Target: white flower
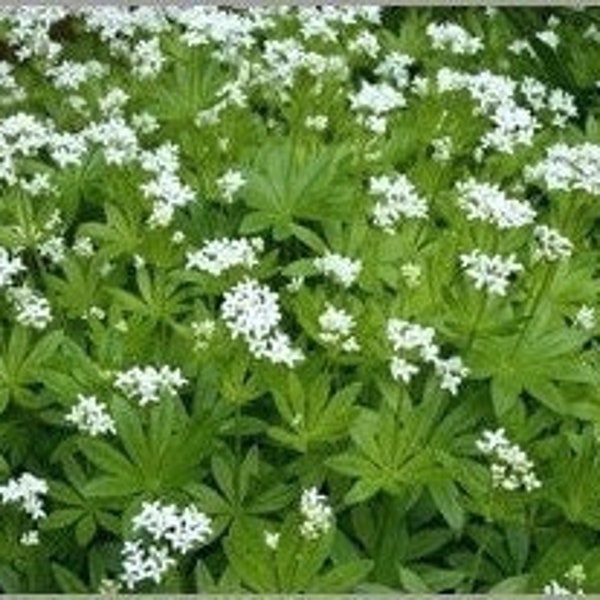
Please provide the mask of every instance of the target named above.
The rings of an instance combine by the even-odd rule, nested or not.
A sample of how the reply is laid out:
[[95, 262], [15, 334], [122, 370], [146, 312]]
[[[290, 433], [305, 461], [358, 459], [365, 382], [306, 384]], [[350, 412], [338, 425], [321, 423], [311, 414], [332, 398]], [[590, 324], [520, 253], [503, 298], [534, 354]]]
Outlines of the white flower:
[[206, 319], [190, 323], [194, 338], [194, 350], [202, 350], [206, 348], [216, 329], [216, 322], [211, 319]]
[[437, 375], [441, 378], [440, 385], [441, 389], [449, 391], [453, 396], [457, 393], [459, 385], [470, 371], [464, 365], [460, 357], [454, 356], [444, 359], [440, 357], [440, 348], [435, 342], [435, 329], [397, 318], [389, 318], [386, 325], [386, 336], [395, 354], [390, 361], [390, 371], [395, 381], [402, 380], [406, 385], [419, 370], [418, 366], [407, 358], [418, 359], [426, 363], [432, 364]]
[[328, 123], [328, 117], [325, 115], [310, 115], [306, 117], [306, 118], [304, 123], [307, 129], [310, 129], [321, 132], [327, 129]]
[[596, 319], [595, 312], [594, 308], [586, 305], [582, 305], [579, 309], [575, 316], [573, 321], [574, 325], [578, 326], [587, 331], [590, 331], [594, 329], [596, 325]]
[[359, 91], [350, 95], [351, 109], [355, 111], [365, 111], [380, 116], [402, 107], [406, 106], [406, 100], [403, 94], [386, 82], [377, 83], [373, 84], [363, 80]]
[[397, 356], [393, 356], [390, 362], [390, 372], [395, 381], [401, 380], [405, 383], [409, 383], [413, 376], [419, 372], [419, 368], [415, 365], [402, 358]]
[[120, 590], [121, 586], [120, 582], [110, 578], [103, 578], [100, 583], [98, 591], [99, 595], [104, 595], [115, 596]]
[[160, 48], [160, 39], [157, 37], [146, 40], [140, 40], [133, 48], [129, 58], [130, 58], [132, 66], [132, 73], [137, 77], [141, 79], [149, 79], [157, 76], [165, 63], [165, 59]]
[[432, 39], [432, 47], [437, 50], [448, 50], [454, 54], [469, 55], [474, 55], [484, 48], [483, 43], [479, 37], [473, 36], [467, 31], [456, 23], [443, 22], [445, 23], [431, 23], [427, 26], [426, 31], [427, 35]]
[[197, 269], [218, 277], [224, 272], [237, 266], [243, 266], [247, 268], [252, 268], [258, 264], [258, 254], [264, 250], [264, 241], [260, 238], [247, 239], [243, 238], [237, 239], [221, 238], [207, 241], [200, 250], [187, 253], [186, 269]]
[[318, 320], [321, 330], [319, 334], [320, 339], [327, 344], [338, 345], [346, 352], [352, 352], [360, 350], [360, 346], [352, 334], [355, 327], [355, 322], [353, 317], [343, 309], [338, 309], [328, 303], [324, 312], [320, 315]]
[[137, 366], [125, 371], [119, 372], [115, 380], [114, 385], [127, 396], [132, 399], [137, 399], [140, 405], [144, 406], [150, 403], [155, 403], [159, 401], [162, 394], [176, 394], [178, 389], [187, 383], [187, 380], [183, 377], [179, 368], [173, 369], [165, 365], [158, 369], [152, 366], [147, 366], [143, 368]]
[[375, 225], [382, 228], [388, 232], [392, 232], [395, 225], [402, 217], [409, 218], [425, 218], [428, 212], [427, 202], [419, 196], [415, 188], [404, 174], [395, 174], [390, 176], [371, 177], [370, 182], [369, 193], [374, 196], [383, 198], [375, 206], [373, 210], [373, 218]]
[[462, 254], [460, 257], [461, 266], [465, 269], [468, 276], [473, 279], [476, 289], [481, 289], [486, 288], [490, 293], [505, 296], [511, 276], [523, 270], [523, 266], [515, 260], [514, 253], [505, 258], [499, 255], [486, 255], [477, 249], [468, 254]]
[[380, 45], [377, 37], [367, 30], [362, 30], [355, 38], [349, 42], [347, 47], [350, 52], [363, 53], [372, 58], [376, 58], [380, 50]]
[[39, 531], [34, 529], [24, 532], [20, 538], [20, 543], [25, 546], [36, 546], [40, 544], [39, 535]]
[[41, 497], [48, 493], [48, 483], [43, 479], [39, 478], [28, 472], [23, 472], [20, 477], [9, 479], [5, 485], [0, 486], [0, 499], [3, 504], [14, 503], [19, 504], [21, 509], [29, 515], [33, 520], [38, 520], [46, 516]]
[[483, 135], [480, 146], [477, 150], [478, 154], [489, 148], [511, 154], [517, 145], [531, 145], [534, 135], [540, 124], [532, 112], [518, 104], [515, 98], [515, 92], [517, 88], [517, 82], [503, 75], [497, 75], [485, 70], [474, 74], [457, 71], [444, 67], [437, 72], [437, 86], [440, 92], [463, 90], [469, 93], [478, 106], [474, 113], [486, 115], [493, 126]]
[[432, 156], [433, 160], [440, 162], [446, 162], [451, 159], [453, 146], [452, 138], [449, 136], [444, 136], [442, 137], [433, 139], [431, 143], [433, 150]]
[[555, 89], [550, 92], [548, 100], [548, 109], [555, 113], [553, 124], [559, 127], [564, 127], [568, 119], [577, 118], [578, 112], [573, 96], [560, 89]]
[[503, 428], [493, 431], [485, 430], [480, 439], [476, 441], [476, 447], [493, 461], [491, 465], [492, 480], [494, 487], [500, 487], [508, 491], [514, 491], [522, 487], [525, 491], [529, 492], [541, 487], [541, 483], [535, 474], [533, 462], [529, 460], [526, 454], [518, 445], [510, 443]]
[[257, 280], [247, 278], [226, 292], [221, 307], [221, 316], [234, 339], [243, 338], [248, 345], [250, 352], [257, 358], [266, 358], [275, 364], [284, 364], [291, 368], [304, 358], [303, 352], [292, 347], [289, 337], [278, 328], [282, 317], [279, 305], [279, 296], [266, 286], [261, 286]]
[[[113, 88], [101, 98], [99, 100], [99, 107], [101, 112], [106, 115], [115, 116], [119, 115], [130, 97], [125, 91], [119, 88]], [[126, 127], [125, 123], [122, 121], [118, 121], [121, 123]]]
[[264, 534], [265, 544], [273, 550], [276, 550], [278, 546], [280, 538], [280, 534], [276, 532], [265, 531]]
[[303, 518], [300, 528], [300, 532], [302, 536], [310, 540], [315, 540], [325, 533], [331, 528], [333, 520], [333, 512], [327, 501], [327, 497], [323, 494], [319, 494], [316, 486], [303, 491], [300, 504], [300, 511]]
[[238, 337], [251, 338], [263, 338], [267, 336], [279, 325], [281, 318], [278, 295], [265, 286], [261, 286], [256, 280], [247, 279], [236, 285], [224, 295], [224, 299], [221, 309], [221, 315], [229, 328], [234, 339]]
[[313, 263], [319, 272], [331, 277], [342, 285], [343, 287], [348, 288], [355, 282], [362, 269], [362, 264], [360, 260], [352, 260], [351, 258], [335, 253], [327, 252], [324, 256], [314, 259]]
[[441, 389], [449, 391], [453, 395], [457, 395], [458, 387], [463, 380], [469, 373], [469, 369], [464, 366], [461, 358], [457, 356], [454, 356], [447, 359], [436, 359], [434, 362], [436, 373], [441, 377], [441, 381], [440, 385]]
[[543, 590], [543, 594], [553, 597], [556, 596], [568, 596], [572, 595], [572, 591], [565, 587], [560, 585], [557, 581], [551, 580], [548, 584], [544, 586]]
[[5, 248], [0, 247], [0, 288], [7, 287], [12, 285], [15, 277], [21, 272], [25, 271], [25, 266], [19, 256], [12, 257]]
[[75, 424], [80, 431], [88, 433], [93, 437], [100, 435], [109, 433], [116, 434], [116, 428], [114, 420], [107, 411], [106, 406], [98, 402], [95, 396], [86, 396], [79, 394], [77, 404], [73, 405], [70, 411], [65, 417], [65, 421]]
[[556, 49], [560, 42], [560, 38], [555, 31], [550, 29], [542, 31], [536, 33], [536, 37], [541, 41], [549, 46], [553, 49]]
[[468, 220], [479, 220], [491, 223], [500, 229], [518, 228], [533, 222], [536, 214], [532, 207], [526, 202], [508, 198], [502, 190], [496, 184], [478, 183], [473, 178], [458, 184], [457, 188], [459, 195], [459, 205], [465, 212]]
[[402, 265], [400, 269], [401, 274], [405, 280], [408, 287], [411, 288], [417, 287], [421, 281], [422, 271], [421, 267], [414, 263], [410, 262]]
[[212, 527], [210, 519], [203, 513], [198, 511], [195, 505], [190, 505], [180, 509], [172, 504], [163, 504], [159, 501], [154, 502], [144, 502], [141, 511], [132, 519], [134, 531], [145, 530], [152, 537], [155, 542], [168, 542], [173, 551], [185, 554], [198, 544], [205, 543], [212, 533]]
[[434, 343], [435, 333], [434, 329], [430, 327], [426, 327], [407, 321], [395, 318], [388, 319], [386, 327], [386, 336], [392, 347], [395, 352], [416, 349], [428, 356], [437, 355], [437, 348]]
[[399, 90], [408, 86], [410, 82], [410, 74], [409, 70], [410, 66], [414, 64], [414, 59], [407, 55], [397, 51], [387, 52], [384, 59], [374, 70], [375, 74], [383, 78], [390, 79]]
[[572, 254], [573, 246], [569, 239], [563, 236], [556, 230], [544, 225], [539, 225], [534, 228], [533, 234], [536, 245], [533, 254], [533, 260], [536, 261], [542, 259], [552, 262], [559, 260], [563, 258], [567, 258]]
[[87, 236], [81, 236], [76, 239], [72, 247], [73, 252], [81, 257], [89, 257], [93, 256], [94, 252], [94, 247], [91, 238]]
[[216, 184], [218, 189], [226, 203], [232, 203], [236, 194], [246, 185], [247, 181], [242, 172], [234, 169], [230, 169], [217, 179]]
[[33, 290], [27, 285], [11, 288], [7, 294], [8, 298], [14, 305], [16, 312], [16, 321], [26, 327], [31, 327], [35, 329], [41, 330], [45, 329], [52, 320], [51, 308], [47, 299], [37, 292]]
[[548, 190], [569, 191], [582, 191], [595, 195], [600, 195], [600, 146], [587, 142], [577, 145], [569, 146], [563, 142], [559, 142], [548, 148], [544, 159], [534, 166], [525, 169], [525, 175], [531, 180], [543, 180]]
[[52, 263], [59, 264], [64, 260], [66, 253], [65, 239], [60, 235], [56, 235], [49, 238], [39, 245], [38, 248], [39, 254], [43, 257], [48, 258]]
[[139, 539], [135, 541], [126, 541], [122, 550], [122, 564], [123, 572], [120, 578], [129, 590], [134, 588], [136, 584], [148, 579], [158, 584], [162, 579], [171, 566], [175, 565], [176, 561], [173, 557], [169, 556], [167, 548], [150, 545], [145, 549]]

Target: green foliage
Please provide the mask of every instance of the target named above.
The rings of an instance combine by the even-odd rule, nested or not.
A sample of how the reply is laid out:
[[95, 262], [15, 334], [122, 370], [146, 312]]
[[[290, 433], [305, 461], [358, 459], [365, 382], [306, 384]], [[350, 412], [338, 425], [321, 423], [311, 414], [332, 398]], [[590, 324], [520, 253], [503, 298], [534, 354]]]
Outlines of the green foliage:
[[[3, 11], [0, 22], [0, 592], [5, 593], [271, 593], [540, 594], [549, 584], [591, 593], [600, 591], [600, 347], [598, 334], [600, 230], [600, 14], [596, 8], [453, 8], [425, 6], [318, 10], [128, 8], [74, 12], [44, 8]], [[172, 515], [187, 510], [181, 529], [201, 519], [188, 548], [176, 547], [178, 527], [160, 535], [140, 519], [160, 506]], [[130, 548], [167, 553], [172, 562], [127, 586]], [[470, 270], [464, 257], [475, 251], [519, 263], [512, 275], [494, 275], [489, 265]], [[490, 185], [469, 209], [460, 185], [470, 181]], [[538, 226], [546, 226], [564, 239], [544, 250]], [[14, 492], [27, 474], [37, 478], [39, 491]], [[538, 166], [555, 150], [565, 153], [544, 172]], [[514, 226], [521, 206], [536, 215]], [[86, 404], [102, 414], [81, 416]]]

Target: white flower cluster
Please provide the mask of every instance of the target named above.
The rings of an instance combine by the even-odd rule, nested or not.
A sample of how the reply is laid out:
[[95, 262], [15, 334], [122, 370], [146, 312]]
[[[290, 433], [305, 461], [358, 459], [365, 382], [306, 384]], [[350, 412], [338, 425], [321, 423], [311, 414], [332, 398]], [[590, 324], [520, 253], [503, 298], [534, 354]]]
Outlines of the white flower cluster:
[[280, 308], [278, 295], [266, 286], [261, 286], [257, 280], [247, 278], [226, 292], [221, 307], [221, 316], [234, 339], [241, 337], [248, 344], [250, 352], [257, 358], [266, 358], [276, 364], [283, 363], [291, 368], [305, 357], [299, 349], [293, 348], [288, 335], [281, 331], [279, 327], [282, 316]]
[[20, 477], [11, 479], [4, 485], [0, 486], [0, 498], [3, 504], [15, 503], [19, 504], [21, 509], [33, 519], [38, 520], [45, 517], [46, 513], [43, 507], [43, 502], [42, 497], [48, 493], [48, 484], [44, 479], [39, 478], [28, 472], [23, 472]]
[[170, 143], [161, 146], [153, 152], [141, 152], [140, 163], [144, 170], [153, 174], [154, 178], [141, 186], [141, 190], [145, 197], [153, 199], [154, 203], [148, 222], [151, 227], [165, 227], [170, 224], [173, 218], [175, 209], [189, 204], [194, 201], [196, 195], [193, 189], [181, 181], [177, 173], [180, 166], [178, 147]]
[[452, 156], [453, 146], [453, 142], [451, 136], [441, 136], [443, 137], [436, 138], [431, 141], [432, 151], [432, 160], [439, 162], [447, 162]]
[[[390, 361], [390, 371], [394, 380], [409, 383], [413, 376], [419, 372], [419, 366], [414, 362], [415, 358], [426, 363], [432, 364], [436, 373], [441, 378], [440, 387], [444, 390], [448, 390], [453, 396], [457, 393], [459, 385], [470, 371], [464, 365], [460, 357], [454, 356], [446, 359], [440, 358], [440, 347], [435, 342], [435, 330], [430, 327], [426, 327], [401, 319], [389, 318], [386, 325], [386, 336], [395, 354]], [[412, 362], [406, 358], [413, 354]]]
[[246, 185], [247, 181], [242, 172], [234, 169], [230, 169], [217, 179], [216, 183], [217, 187], [225, 202], [229, 204], [233, 202], [235, 195]]
[[276, 532], [272, 532], [267, 530], [264, 533], [264, 537], [265, 545], [271, 549], [276, 550], [279, 544], [280, 537], [280, 533]]
[[65, 60], [57, 64], [50, 66], [47, 70], [47, 74], [51, 79], [56, 88], [64, 90], [76, 90], [90, 79], [101, 77], [106, 74], [107, 68], [96, 60], [91, 60], [84, 63], [69, 60]]
[[135, 531], [144, 530], [152, 537], [155, 542], [168, 542], [174, 552], [188, 553], [196, 544], [205, 543], [212, 533], [211, 521], [205, 514], [199, 511], [195, 505], [189, 505], [181, 509], [172, 504], [162, 504], [159, 500], [151, 503], [147, 502], [143, 503], [141, 512], [133, 518], [133, 526]]
[[513, 491], [522, 488], [529, 492], [539, 488], [541, 484], [534, 471], [534, 463], [528, 459], [527, 454], [516, 444], [511, 444], [507, 438], [504, 429], [501, 428], [495, 431], [485, 430], [480, 439], [476, 441], [477, 449], [485, 455], [492, 458], [491, 470], [493, 485], [509, 491]]
[[5, 61], [0, 61], [0, 87], [3, 96], [0, 101], [3, 105], [9, 105], [13, 103], [19, 102], [25, 99], [27, 94], [24, 88], [19, 85], [14, 76], [12, 65]]
[[485, 288], [491, 293], [502, 296], [505, 295], [510, 281], [511, 276], [519, 272], [523, 271], [523, 265], [516, 261], [514, 253], [504, 258], [500, 255], [487, 255], [477, 249], [468, 254], [461, 254], [460, 259], [461, 265], [465, 270], [467, 274], [474, 282], [475, 288], [479, 290]]
[[593, 330], [596, 326], [596, 317], [594, 308], [586, 305], [582, 305], [577, 312], [574, 317], [573, 324], [587, 331]]
[[216, 322], [211, 319], [206, 319], [199, 321], [193, 321], [190, 325], [194, 340], [194, 350], [203, 350], [207, 348], [210, 340], [214, 334], [216, 329]]
[[2, 15], [10, 20], [11, 25], [8, 29], [8, 39], [15, 48], [17, 59], [21, 61], [34, 57], [45, 59], [49, 62], [55, 60], [62, 50], [61, 44], [53, 40], [50, 32], [52, 25], [65, 17], [67, 13], [66, 8], [55, 6], [16, 6], [11, 8], [5, 7]]
[[125, 120], [121, 115], [111, 116], [105, 120], [90, 124], [85, 131], [86, 136], [89, 141], [101, 148], [107, 164], [111, 165], [122, 166], [134, 162], [137, 158], [139, 151], [139, 144], [136, 132]]
[[255, 76], [257, 83], [272, 86], [274, 90], [280, 93], [293, 87], [299, 74], [305, 72], [318, 79], [327, 76], [343, 81], [348, 75], [348, 69], [345, 58], [340, 55], [330, 54], [326, 55], [307, 50], [301, 42], [292, 38], [278, 39], [272, 39], [265, 41], [262, 55], [263, 65], [257, 65]]
[[387, 233], [392, 233], [394, 227], [402, 217], [409, 218], [423, 218], [427, 216], [428, 212], [427, 202], [418, 194], [414, 186], [404, 174], [397, 174], [390, 176], [370, 177], [369, 193], [374, 196], [383, 198], [375, 204], [373, 211], [373, 220], [376, 226], [383, 228]]
[[359, 121], [367, 127], [372, 132], [378, 134], [384, 134], [387, 128], [387, 121], [386, 116], [393, 111], [406, 106], [406, 99], [403, 93], [387, 82], [371, 83], [362, 80], [360, 89], [356, 92], [350, 94], [350, 99], [351, 109], [359, 113]]
[[376, 36], [367, 30], [363, 30], [352, 40], [348, 43], [348, 49], [350, 53], [364, 54], [372, 58], [376, 58], [380, 51], [380, 45]]
[[583, 191], [593, 195], [600, 195], [600, 145], [585, 142], [581, 144], [570, 146], [562, 142], [550, 146], [546, 151], [546, 155], [539, 163], [525, 169], [525, 176], [531, 180], [543, 180], [548, 190], [567, 191]]
[[0, 247], [0, 288], [7, 287], [12, 285], [15, 277], [21, 272], [25, 271], [25, 266], [19, 256], [12, 257], [5, 248]]
[[196, 546], [207, 542], [212, 533], [212, 525], [210, 519], [193, 505], [180, 509], [172, 504], [163, 504], [159, 501], [143, 503], [141, 511], [132, 520], [134, 531], [147, 533], [152, 540], [149, 544], [140, 540], [126, 541], [123, 548], [123, 572], [120, 578], [130, 590], [147, 578], [158, 584], [170, 567], [176, 564], [176, 560], [171, 553], [186, 554]]
[[550, 597], [563, 596], [585, 596], [585, 594], [581, 588], [576, 589], [576, 591], [573, 591], [567, 587], [560, 584], [555, 580], [551, 580], [549, 583], [544, 586], [543, 590], [543, 594]]
[[86, 396], [79, 394], [77, 404], [73, 405], [69, 413], [65, 416], [65, 420], [75, 425], [82, 432], [88, 433], [93, 437], [109, 433], [116, 434], [116, 429], [114, 420], [108, 412], [105, 405], [98, 402], [95, 396]]
[[38, 546], [40, 542], [39, 535], [39, 531], [35, 529], [31, 529], [26, 531], [21, 535], [20, 540], [20, 544], [27, 546]]
[[258, 264], [258, 254], [264, 250], [264, 241], [260, 238], [243, 238], [237, 239], [221, 238], [207, 241], [201, 249], [196, 251], [187, 253], [186, 269], [196, 269], [217, 276], [228, 270], [238, 266], [243, 266], [250, 269]]
[[529, 203], [510, 198], [495, 184], [477, 182], [472, 178], [457, 185], [459, 196], [459, 205], [465, 212], [468, 220], [478, 220], [491, 223], [500, 229], [518, 228], [532, 223], [535, 219], [536, 213]]
[[301, 535], [307, 539], [312, 540], [317, 539], [331, 528], [333, 521], [333, 512], [325, 495], [319, 493], [316, 487], [312, 487], [303, 491], [300, 504], [300, 510], [303, 520], [300, 526]]
[[410, 84], [410, 68], [415, 62], [413, 58], [408, 55], [396, 51], [386, 52], [384, 59], [374, 68], [374, 73], [382, 78], [391, 80], [397, 89], [404, 89]]
[[533, 252], [533, 260], [537, 261], [542, 259], [551, 262], [557, 261], [564, 258], [568, 258], [571, 254], [573, 249], [573, 245], [569, 239], [563, 236], [556, 230], [544, 225], [537, 225], [534, 229], [533, 233], [536, 246]]
[[23, 326], [41, 330], [45, 329], [52, 320], [52, 316], [50, 304], [46, 298], [26, 285], [10, 288], [7, 293], [8, 299], [13, 303], [16, 310], [16, 320]]
[[160, 41], [158, 37], [138, 41], [133, 48], [129, 55], [132, 67], [132, 72], [134, 76], [140, 79], [150, 79], [156, 77], [160, 72], [165, 62], [165, 58], [160, 47]]
[[344, 352], [355, 352], [360, 350], [360, 346], [354, 336], [353, 331], [355, 327], [355, 320], [347, 311], [335, 307], [328, 303], [324, 312], [320, 315], [318, 321], [321, 329], [319, 336], [322, 341], [328, 344], [339, 346]]
[[482, 50], [484, 46], [481, 38], [472, 35], [466, 30], [458, 24], [448, 22], [436, 23], [431, 22], [426, 28], [426, 32], [432, 41], [432, 47], [437, 50], [449, 50], [452, 54], [467, 55], [473, 55]]
[[151, 544], [146, 547], [141, 540], [125, 541], [122, 551], [122, 564], [123, 572], [120, 577], [127, 588], [131, 590], [139, 583], [149, 579], [158, 584], [170, 568], [176, 564], [175, 559], [169, 555], [168, 547], [160, 547]]
[[578, 113], [573, 96], [560, 89], [549, 90], [543, 83], [532, 77], [525, 77], [520, 83], [520, 90], [532, 109], [538, 112], [545, 110], [551, 111], [552, 119], [552, 124], [560, 127], [564, 127], [569, 119], [575, 118]]
[[329, 121], [328, 116], [320, 114], [306, 116], [304, 123], [307, 129], [313, 130], [319, 132], [325, 131], [328, 127]]
[[313, 263], [319, 272], [334, 279], [345, 288], [349, 288], [357, 279], [362, 269], [362, 264], [360, 260], [352, 260], [351, 258], [335, 253], [327, 252], [324, 256], [314, 259]]
[[551, 580], [543, 589], [543, 594], [549, 596], [585, 596], [585, 594], [582, 587], [587, 577], [582, 564], [575, 564], [564, 574], [564, 578], [568, 580], [570, 584], [576, 585], [575, 591], [573, 591], [567, 587], [560, 584], [555, 580]]
[[507, 77], [484, 71], [475, 74], [459, 72], [445, 67], [438, 71], [437, 78], [437, 84], [440, 92], [459, 90], [464, 90], [468, 92], [478, 105], [477, 112], [486, 115], [494, 126], [483, 135], [479, 152], [489, 148], [494, 149], [500, 152], [512, 154], [516, 146], [521, 144], [528, 146], [532, 144], [534, 135], [541, 125], [531, 111], [517, 103], [515, 96], [517, 82]]
[[164, 364], [159, 370], [152, 366], [147, 366], [143, 368], [136, 366], [126, 371], [119, 372], [113, 385], [131, 399], [137, 399], [141, 406], [159, 402], [161, 395], [166, 394], [172, 395], [176, 394], [178, 389], [186, 384], [187, 380], [183, 377], [179, 368], [172, 368]]

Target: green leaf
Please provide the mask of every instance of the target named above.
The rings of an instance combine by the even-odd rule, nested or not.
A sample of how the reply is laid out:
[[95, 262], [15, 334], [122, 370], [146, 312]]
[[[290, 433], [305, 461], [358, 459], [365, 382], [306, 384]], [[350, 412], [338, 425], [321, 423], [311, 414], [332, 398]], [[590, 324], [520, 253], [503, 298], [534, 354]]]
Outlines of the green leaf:
[[75, 531], [75, 535], [77, 542], [80, 546], [85, 547], [89, 545], [93, 538], [95, 534], [97, 529], [95, 520], [90, 514], [81, 520], [77, 525]]
[[59, 587], [63, 593], [72, 594], [85, 594], [89, 593], [89, 590], [80, 578], [69, 570], [57, 563], [52, 563], [52, 572]]
[[433, 499], [437, 507], [450, 527], [455, 530], [462, 530], [464, 526], [466, 518], [462, 504], [460, 501], [458, 487], [451, 481], [433, 483], [428, 486]]
[[261, 521], [246, 519], [239, 519], [234, 522], [227, 537], [224, 542], [225, 553], [233, 569], [245, 585], [255, 592], [262, 593], [281, 591], [278, 586], [273, 561], [272, 552], [264, 542], [264, 532], [269, 526]]
[[120, 440], [129, 456], [134, 463], [141, 467], [144, 472], [148, 472], [153, 463], [150, 449], [142, 428], [140, 420], [140, 416], [133, 405], [116, 395], [111, 402], [111, 413], [115, 420], [117, 432]]
[[337, 593], [348, 593], [353, 591], [357, 585], [365, 580], [368, 574], [373, 569], [373, 560], [358, 559], [340, 565], [333, 568], [325, 574], [316, 577], [309, 589], [309, 591], [316, 594]]
[[78, 447], [89, 461], [100, 469], [114, 476], [125, 479], [129, 478], [134, 479], [137, 477], [137, 472], [134, 467], [120, 452], [115, 449], [107, 442], [85, 438], [78, 443]]

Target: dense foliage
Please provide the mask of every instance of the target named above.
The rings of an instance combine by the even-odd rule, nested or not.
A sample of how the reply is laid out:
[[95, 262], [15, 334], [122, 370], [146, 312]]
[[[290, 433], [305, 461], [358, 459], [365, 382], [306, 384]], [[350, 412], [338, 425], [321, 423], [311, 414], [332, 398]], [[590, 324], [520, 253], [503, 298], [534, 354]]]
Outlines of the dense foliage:
[[242, 592], [544, 592], [553, 594], [600, 591], [600, 359], [597, 322], [600, 214], [600, 33], [596, 9], [277, 8], [244, 10], [208, 8], [37, 8], [3, 9], [0, 28], [0, 588], [6, 592]]

